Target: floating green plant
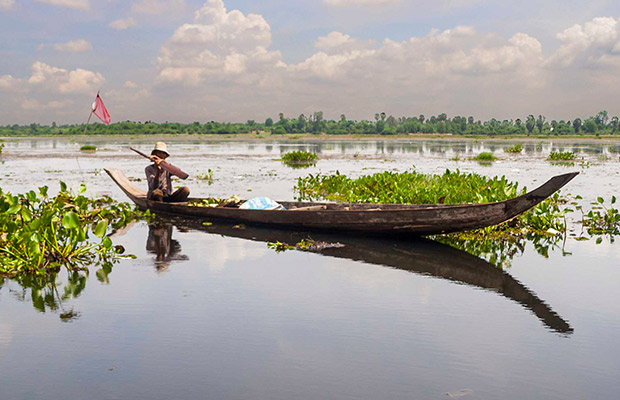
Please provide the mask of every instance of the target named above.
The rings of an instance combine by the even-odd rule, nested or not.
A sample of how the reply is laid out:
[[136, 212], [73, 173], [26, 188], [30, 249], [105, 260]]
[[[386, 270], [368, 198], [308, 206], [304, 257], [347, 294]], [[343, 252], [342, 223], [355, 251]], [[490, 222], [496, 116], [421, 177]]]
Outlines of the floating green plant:
[[203, 173], [196, 175], [196, 179], [200, 180], [205, 181], [210, 185], [214, 182], [213, 175], [213, 171], [210, 169], [208, 169], [206, 173]]
[[509, 153], [521, 153], [523, 149], [523, 146], [520, 144], [515, 144], [514, 146], [508, 147], [504, 149], [504, 152]]
[[120, 246], [113, 246], [112, 241], [106, 234], [109, 227], [118, 228], [141, 216], [140, 212], [126, 203], [118, 203], [108, 197], [93, 199], [83, 196], [86, 188], [83, 184], [76, 195], [69, 190], [64, 182], [60, 182], [60, 193], [53, 197], [48, 196], [48, 186], [38, 188], [38, 193], [32, 190], [27, 193], [14, 195], [0, 191], [0, 273], [11, 275], [30, 273], [43, 273], [57, 271], [62, 267], [72, 270], [84, 269], [90, 264], [101, 265], [111, 264], [116, 261], [125, 250]]
[[82, 151], [96, 151], [97, 149], [97, 147], [93, 145], [84, 145], [79, 149]]
[[[603, 197], [598, 197], [596, 202], [597, 208], [585, 212], [581, 206], [576, 207], [582, 214], [582, 224], [587, 230], [588, 234], [593, 235], [620, 235], [620, 214], [618, 210], [610, 206], [609, 207], [605, 206]], [[616, 197], [612, 195], [610, 203], [612, 205], [616, 203]]]
[[575, 153], [567, 151], [566, 152], [558, 151], [551, 151], [547, 159], [547, 160], [552, 161], [573, 161], [575, 158]]
[[426, 174], [415, 171], [395, 172], [387, 171], [364, 176], [354, 179], [338, 173], [332, 175], [310, 174], [306, 177], [300, 177], [294, 189], [298, 194], [298, 200], [313, 200], [324, 199], [344, 202], [416, 204], [432, 204], [441, 203], [450, 204], [491, 202], [505, 200], [525, 193], [525, 188], [519, 189], [517, 183], [510, 182], [504, 177], [489, 178], [475, 173], [463, 173], [458, 169], [454, 171], [446, 170], [443, 175], [433, 174]]
[[281, 160], [288, 166], [295, 168], [302, 168], [310, 166], [315, 165], [317, 160], [318, 160], [318, 156], [314, 153], [303, 151], [292, 151], [294, 152], [289, 152], [282, 155]]
[[477, 155], [472, 159], [476, 161], [487, 162], [491, 162], [497, 160], [497, 157], [494, 156], [492, 152], [482, 152]]

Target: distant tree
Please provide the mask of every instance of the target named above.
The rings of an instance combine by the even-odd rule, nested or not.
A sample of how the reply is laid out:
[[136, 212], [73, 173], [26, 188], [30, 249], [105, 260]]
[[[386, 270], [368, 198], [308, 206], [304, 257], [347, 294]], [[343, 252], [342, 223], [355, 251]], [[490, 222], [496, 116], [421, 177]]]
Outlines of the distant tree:
[[518, 117], [515, 121], [515, 125], [519, 128], [520, 128], [522, 124], [522, 120], [519, 118]]
[[420, 114], [418, 118], [420, 122], [421, 123], [423, 124], [425, 120], [425, 116], [422, 114]]
[[615, 116], [611, 118], [610, 125], [612, 129], [612, 134], [618, 130], [619, 126], [619, 118], [616, 116]]
[[544, 126], [546, 118], [543, 116], [541, 115], [540, 114], [536, 120], [536, 126], [538, 129], [540, 134], [541, 133]]
[[474, 123], [474, 118], [473, 116], [469, 116], [467, 120], [468, 125], [473, 125]]
[[271, 133], [274, 134], [285, 134], [287, 133], [284, 127], [280, 125], [278, 125], [273, 129]]
[[305, 132], [307, 124], [307, 120], [304, 114], [300, 114], [297, 120], [297, 129], [301, 132]]
[[533, 115], [528, 115], [527, 119], [526, 120], [526, 128], [528, 132], [528, 134], [530, 134], [532, 133], [534, 128], [536, 125], [536, 121]]
[[442, 113], [438, 115], [437, 119], [440, 121], [445, 122], [447, 119], [447, 115], [446, 113]]
[[606, 111], [600, 111], [595, 117], [595, 121], [598, 126], [601, 127], [605, 127], [607, 124], [608, 118], [608, 112]]
[[381, 117], [381, 121], [385, 121], [386, 117], [386, 113], [385, 112], [381, 112], [380, 117]]
[[324, 127], [323, 112], [322, 111], [318, 111], [313, 113], [312, 120], [311, 119], [312, 125], [312, 132], [315, 133], [320, 133], [321, 131]]
[[279, 115], [279, 121], [282, 121], [284, 118], [284, 113], [280, 112]]
[[595, 118], [590, 118], [584, 123], [583, 128], [583, 130], [588, 133], [595, 133], [597, 130], [598, 125], [596, 122]]
[[265, 124], [266, 127], [271, 127], [273, 124], [273, 119], [269, 117], [269, 118], [266, 119]]
[[388, 125], [393, 127], [397, 127], [398, 123], [396, 119], [396, 118], [391, 115], [388, 117], [387, 117], [386, 121], [385, 121]]
[[380, 134], [384, 131], [385, 125], [385, 123], [381, 120], [382, 121], [377, 121], [375, 125], [376, 133]]
[[573, 120], [572, 124], [575, 131], [575, 133], [579, 133], [580, 129], [582, 125], [582, 120], [579, 118], [577, 118]]

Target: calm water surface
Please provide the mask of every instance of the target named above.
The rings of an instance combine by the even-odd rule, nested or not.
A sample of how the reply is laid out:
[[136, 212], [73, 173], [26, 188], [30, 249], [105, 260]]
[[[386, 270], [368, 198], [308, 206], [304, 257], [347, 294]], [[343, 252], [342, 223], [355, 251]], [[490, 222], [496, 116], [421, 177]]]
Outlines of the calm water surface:
[[[617, 399], [620, 380], [620, 253], [618, 244], [605, 238], [601, 244], [570, 238], [544, 258], [529, 244], [503, 271], [481, 257], [425, 240], [405, 241], [313, 234], [314, 239], [345, 244], [319, 253], [292, 251], [277, 253], [266, 246], [269, 241], [295, 242], [309, 234], [251, 228], [235, 230], [230, 223], [206, 226], [190, 221], [161, 219], [150, 226], [141, 221], [114, 235], [114, 240], [138, 258], [122, 260], [110, 272], [91, 268], [89, 278], [68, 286], [66, 276], [59, 277], [57, 290], [46, 289], [39, 295], [15, 281], [3, 280], [0, 290], [0, 399], [86, 398], [101, 399], [447, 399]], [[584, 206], [600, 195], [607, 199], [619, 192], [620, 165], [617, 143], [527, 141], [523, 155], [504, 154], [502, 149], [515, 143], [474, 141], [298, 142], [207, 142], [170, 140], [171, 160], [193, 176], [213, 169], [214, 184], [194, 179], [186, 181], [195, 196], [292, 198], [296, 178], [310, 173], [339, 171], [354, 176], [386, 170], [403, 171], [415, 166], [419, 171], [439, 173], [447, 168], [503, 176], [532, 188], [558, 172], [582, 171], [564, 192], [584, 196]], [[5, 191], [22, 192], [45, 184], [55, 191], [61, 178], [74, 188], [85, 181], [91, 195], [108, 194], [120, 200], [126, 200], [101, 169], [119, 167], [129, 176], [141, 179], [145, 162], [127, 150], [130, 145], [149, 151], [151, 141], [107, 139], [83, 141], [40, 139], [7, 140], [0, 161], [0, 185]], [[275, 160], [283, 152], [302, 149], [317, 151], [321, 159], [314, 168], [291, 170]], [[552, 165], [544, 160], [550, 151], [559, 149], [578, 153], [576, 165]], [[502, 159], [488, 167], [466, 159], [484, 151], [492, 151]], [[94, 154], [79, 152], [81, 144], [95, 144], [100, 149]]]

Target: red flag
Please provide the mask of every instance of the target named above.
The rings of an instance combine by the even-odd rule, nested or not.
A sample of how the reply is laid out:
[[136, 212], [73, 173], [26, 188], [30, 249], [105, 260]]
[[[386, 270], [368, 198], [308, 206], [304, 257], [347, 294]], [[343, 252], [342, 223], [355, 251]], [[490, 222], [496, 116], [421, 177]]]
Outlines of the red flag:
[[92, 105], [92, 113], [94, 113], [104, 124], [109, 125], [111, 119], [109, 114], [100, 97], [98, 92], [95, 102]]

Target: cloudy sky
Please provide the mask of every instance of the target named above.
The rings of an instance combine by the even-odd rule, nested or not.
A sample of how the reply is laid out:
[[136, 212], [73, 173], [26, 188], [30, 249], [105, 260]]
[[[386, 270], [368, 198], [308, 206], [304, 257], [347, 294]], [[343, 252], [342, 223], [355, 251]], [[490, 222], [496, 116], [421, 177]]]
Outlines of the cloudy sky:
[[448, 114], [500, 119], [523, 118], [529, 114], [545, 114], [550, 120], [590, 116], [603, 109], [614, 115], [620, 115], [620, 2], [616, 0], [432, 0], [140, 0], [0, 0], [0, 123], [84, 123], [98, 89], [114, 121], [218, 121], [241, 122], [276, 117], [282, 111], [288, 118], [323, 110], [326, 118], [373, 119], [375, 112], [403, 116]]

